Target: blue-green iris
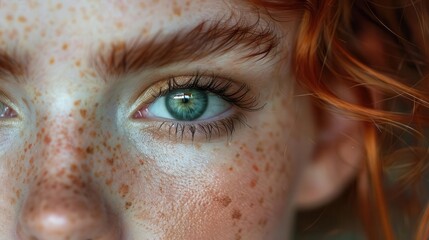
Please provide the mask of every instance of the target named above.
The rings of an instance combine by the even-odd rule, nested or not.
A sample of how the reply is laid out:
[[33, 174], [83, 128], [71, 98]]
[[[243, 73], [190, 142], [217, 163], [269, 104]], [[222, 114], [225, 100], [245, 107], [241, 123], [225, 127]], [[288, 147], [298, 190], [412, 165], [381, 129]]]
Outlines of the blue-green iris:
[[183, 121], [192, 121], [201, 117], [207, 108], [208, 102], [208, 96], [206, 92], [200, 90], [192, 89], [179, 89], [169, 92], [165, 97], [165, 104], [168, 111], [175, 119]]

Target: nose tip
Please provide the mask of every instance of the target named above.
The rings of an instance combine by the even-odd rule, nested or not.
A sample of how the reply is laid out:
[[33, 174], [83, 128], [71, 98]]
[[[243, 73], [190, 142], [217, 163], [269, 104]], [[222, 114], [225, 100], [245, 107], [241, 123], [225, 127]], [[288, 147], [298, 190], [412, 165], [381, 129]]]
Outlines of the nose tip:
[[27, 199], [23, 206], [18, 225], [17, 234], [23, 240], [93, 240], [98, 239], [102, 240], [119, 239], [119, 233], [117, 223], [109, 213], [108, 209], [101, 199], [90, 191], [80, 193], [75, 191], [34, 191]]

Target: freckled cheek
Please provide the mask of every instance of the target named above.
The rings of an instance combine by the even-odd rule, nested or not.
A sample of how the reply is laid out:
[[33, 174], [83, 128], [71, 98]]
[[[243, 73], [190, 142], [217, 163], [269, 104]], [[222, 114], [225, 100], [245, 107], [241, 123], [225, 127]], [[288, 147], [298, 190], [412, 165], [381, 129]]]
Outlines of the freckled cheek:
[[254, 147], [252, 151], [246, 147], [242, 147], [233, 158], [232, 162], [227, 169], [220, 169], [218, 178], [223, 180], [218, 187], [221, 190], [229, 193], [237, 206], [242, 209], [244, 220], [247, 224], [259, 226], [262, 231], [267, 223], [274, 224], [276, 220], [283, 216], [275, 215], [281, 213], [287, 203], [288, 186], [290, 182], [290, 163], [287, 158], [282, 154], [276, 153], [273, 145], [270, 153], [260, 152], [260, 147]]
[[282, 229], [286, 226], [287, 210], [291, 203], [287, 201], [292, 193], [289, 189], [294, 183], [295, 176], [292, 170], [296, 169], [296, 162], [292, 159], [295, 153], [288, 148], [294, 140], [288, 126], [292, 125], [286, 118], [281, 119], [270, 119], [271, 123], [267, 124], [261, 124], [257, 131], [248, 131], [245, 136], [236, 137], [237, 141], [233, 141], [230, 147], [214, 153], [217, 162], [222, 162], [213, 168], [216, 180], [210, 185], [211, 189], [206, 197], [212, 200], [202, 214], [212, 213], [206, 227], [212, 229], [214, 234], [220, 229], [228, 228], [236, 238], [254, 238], [259, 235], [261, 239], [271, 235], [277, 229]]
[[[35, 168], [34, 163], [34, 159], [32, 158], [30, 153], [34, 145], [25, 140], [29, 136], [23, 136], [17, 137], [18, 134], [11, 139], [22, 139], [20, 142], [10, 141], [2, 143], [2, 148], [0, 159], [0, 184], [1, 188], [0, 201], [0, 220], [0, 224], [6, 228], [9, 226], [12, 230], [16, 219], [16, 215], [15, 213], [22, 202], [23, 197], [26, 193], [25, 185], [29, 184], [33, 179], [34, 175], [33, 173]], [[2, 134], [1, 138], [5, 138], [4, 134]]]
[[[184, 238], [210, 236], [222, 234], [225, 238], [251, 236], [268, 234], [280, 218], [279, 212], [285, 208], [289, 166], [282, 152], [274, 150], [275, 146], [271, 146], [266, 149], [272, 153], [266, 153], [264, 149], [236, 142], [241, 145], [237, 150], [225, 155], [220, 155], [213, 152], [201, 154], [211, 163], [204, 169], [197, 171], [190, 169], [187, 173], [180, 176], [174, 176], [166, 174], [156, 167], [151, 166], [151, 160], [144, 163], [141, 168], [146, 170], [138, 171], [139, 178], [117, 186], [118, 193], [124, 197], [123, 207], [128, 210], [128, 214], [139, 221], [149, 223], [156, 226], [164, 231], [164, 237], [180, 236]], [[202, 159], [191, 159], [191, 161], [202, 161]]]
[[4, 157], [0, 160], [2, 161], [0, 168], [1, 168], [0, 173], [0, 183], [2, 187], [0, 198], [0, 204], [6, 204], [2, 207], [8, 206], [9, 207], [15, 207], [20, 199], [22, 191], [20, 187], [26, 170], [24, 166], [19, 161], [20, 157]]

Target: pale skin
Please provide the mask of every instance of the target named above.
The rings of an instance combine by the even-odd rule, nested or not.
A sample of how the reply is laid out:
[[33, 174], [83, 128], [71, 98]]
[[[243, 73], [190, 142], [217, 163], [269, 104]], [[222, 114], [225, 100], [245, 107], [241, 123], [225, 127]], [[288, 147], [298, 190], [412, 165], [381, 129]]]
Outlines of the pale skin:
[[[16, 111], [16, 116], [0, 119], [1, 148], [0, 175], [0, 239], [72, 239], [288, 239], [295, 207], [301, 201], [308, 205], [308, 197], [299, 198], [298, 184], [313, 156], [316, 138], [316, 124], [313, 120], [311, 102], [296, 85], [289, 66], [298, 18], [278, 23], [253, 9], [244, 2], [226, 1], [154, 1], [63, 1], [59, 2], [37, 1], [0, 2], [0, 48], [25, 66], [21, 74], [3, 74], [1, 81], [2, 101]], [[242, 49], [230, 49], [224, 53], [184, 62], [175, 62], [157, 67], [150, 67], [115, 77], [106, 77], [94, 63], [94, 56], [110, 51], [108, 46], [138, 38], [141, 42], [192, 28], [204, 21], [224, 19], [233, 16], [227, 25], [239, 19], [252, 25], [261, 16], [260, 24], [273, 24], [273, 32], [280, 40], [275, 53], [262, 59], [241, 57]], [[240, 112], [245, 116], [246, 125], [237, 124], [234, 133], [216, 132], [208, 141], [206, 134], [196, 131], [193, 141], [186, 131], [182, 139], [172, 136], [168, 127], [159, 127], [163, 121], [157, 118], [133, 118], [133, 114], [152, 100], [148, 89], [167, 85], [166, 81], [169, 77], [192, 76], [199, 72], [228, 76], [236, 84], [246, 84], [250, 90], [247, 94], [257, 97], [258, 110], [246, 111], [233, 106], [223, 116], [211, 116], [201, 121], [207, 123]]]

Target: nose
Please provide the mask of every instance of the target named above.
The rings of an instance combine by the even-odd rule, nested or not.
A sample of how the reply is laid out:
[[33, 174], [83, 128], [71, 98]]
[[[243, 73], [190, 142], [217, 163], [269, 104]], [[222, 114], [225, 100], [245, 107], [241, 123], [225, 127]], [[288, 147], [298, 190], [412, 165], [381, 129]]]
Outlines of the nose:
[[102, 189], [93, 178], [92, 167], [89, 163], [95, 162], [95, 154], [90, 156], [82, 153], [85, 138], [75, 134], [79, 131], [74, 131], [76, 124], [67, 124], [60, 124], [49, 129], [41, 139], [50, 139], [41, 143], [36, 143], [33, 158], [33, 164], [38, 167], [32, 172], [33, 183], [28, 185], [23, 203], [18, 213], [17, 229], [16, 230], [18, 239], [23, 240], [116, 240], [121, 239], [121, 231], [119, 218], [114, 213], [111, 207], [112, 202], [103, 194]]
[[17, 230], [19, 238], [23, 240], [78, 240], [99, 239], [107, 240], [120, 239], [120, 233], [117, 222], [100, 196], [95, 192], [93, 188], [88, 187], [78, 190], [65, 183], [61, 183], [42, 179], [35, 186], [25, 201], [21, 212]]

